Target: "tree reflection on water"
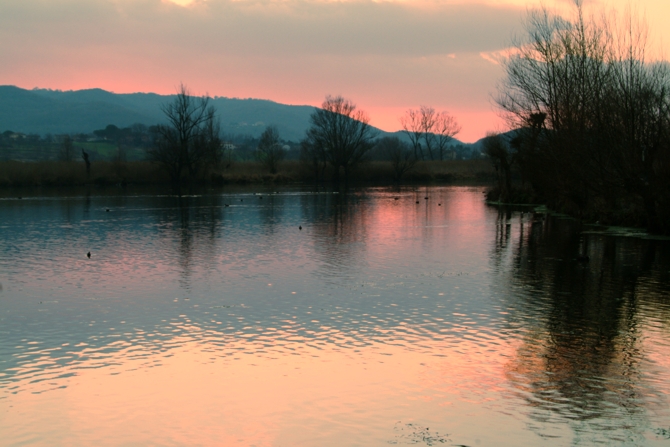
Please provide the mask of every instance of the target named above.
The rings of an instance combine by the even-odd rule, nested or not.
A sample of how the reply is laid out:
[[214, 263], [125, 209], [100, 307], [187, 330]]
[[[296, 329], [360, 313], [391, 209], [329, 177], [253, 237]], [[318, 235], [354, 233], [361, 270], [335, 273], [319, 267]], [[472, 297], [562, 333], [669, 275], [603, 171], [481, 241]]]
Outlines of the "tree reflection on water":
[[320, 268], [316, 269], [315, 274], [327, 280], [331, 279], [353, 278], [366, 261], [365, 252], [365, 247], [368, 237], [368, 229], [369, 205], [367, 199], [353, 194], [345, 193], [338, 194], [317, 194], [305, 195], [301, 197], [301, 214], [307, 223], [305, 231], [314, 241], [313, 248], [319, 259]]
[[670, 300], [668, 275], [667, 242], [616, 237], [586, 232], [577, 221], [539, 215], [513, 213], [503, 210], [499, 214], [491, 258], [499, 274], [507, 278], [499, 285], [516, 291], [506, 295], [517, 310], [518, 323], [523, 324], [527, 331], [514, 357], [506, 367], [506, 375], [516, 392], [529, 405], [531, 418], [538, 423], [571, 422], [578, 434], [583, 423], [591, 425], [590, 430], [624, 429], [635, 414], [662, 408], [667, 385], [656, 380], [645, 349], [645, 341], [668, 334], [670, 327]]

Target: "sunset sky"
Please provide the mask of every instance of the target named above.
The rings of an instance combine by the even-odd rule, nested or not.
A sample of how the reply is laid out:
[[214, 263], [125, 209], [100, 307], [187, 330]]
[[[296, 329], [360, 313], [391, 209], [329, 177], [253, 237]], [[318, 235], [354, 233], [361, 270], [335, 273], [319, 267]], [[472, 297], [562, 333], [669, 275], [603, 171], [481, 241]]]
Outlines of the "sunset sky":
[[[490, 99], [502, 74], [494, 56], [505, 49], [515, 33], [521, 32], [521, 22], [528, 8], [539, 5], [539, 1], [511, 0], [374, 1], [368, 0], [334, 1], [311, 0], [1, 0], [0, 13], [0, 84], [30, 88], [73, 89], [100, 88], [118, 93], [143, 92], [173, 94], [181, 81], [195, 93], [229, 97], [270, 99], [281, 103], [319, 105], [326, 94], [342, 94], [370, 114], [371, 124], [390, 131], [400, 129], [398, 118], [409, 108], [427, 105], [451, 112], [464, 127], [458, 138], [469, 143], [483, 137], [486, 131], [505, 129]], [[663, 23], [670, 17], [670, 3], [666, 0], [642, 0], [631, 3], [647, 16], [655, 46], [667, 58], [668, 32]], [[628, 0], [590, 0], [592, 6], [623, 9]], [[550, 7], [566, 7], [568, 0], [546, 1]]]

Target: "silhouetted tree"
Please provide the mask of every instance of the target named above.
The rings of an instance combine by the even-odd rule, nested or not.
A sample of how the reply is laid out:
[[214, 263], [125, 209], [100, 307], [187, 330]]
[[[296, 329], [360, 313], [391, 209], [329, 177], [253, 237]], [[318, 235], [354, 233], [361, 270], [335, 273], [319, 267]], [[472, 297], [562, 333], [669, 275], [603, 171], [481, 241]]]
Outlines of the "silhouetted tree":
[[192, 97], [186, 86], [182, 85], [173, 102], [165, 105], [162, 109], [168, 121], [168, 125], [160, 125], [152, 127], [154, 134], [154, 145], [147, 152], [150, 159], [162, 165], [168, 173], [174, 185], [179, 185], [184, 175], [191, 181], [195, 180], [197, 176], [207, 166], [218, 163], [221, 149], [220, 131], [218, 123], [215, 118], [215, 109], [209, 106], [209, 97]]
[[329, 95], [322, 104], [321, 108], [314, 111], [310, 117], [311, 126], [307, 133], [305, 146], [313, 149], [315, 153], [323, 153], [327, 161], [334, 169], [335, 180], [339, 180], [339, 172], [343, 169], [346, 182], [352, 168], [358, 165], [372, 148], [372, 141], [375, 136], [374, 130], [369, 124], [369, 119], [363, 111], [357, 109], [355, 104], [341, 96], [333, 97]]
[[625, 214], [656, 231], [670, 232], [670, 141], [670, 70], [667, 63], [648, 63], [645, 58], [646, 28], [631, 12], [624, 16], [625, 26], [618, 26], [616, 15], [604, 19], [586, 18], [581, 1], [575, 0], [575, 15], [571, 18], [562, 17], [543, 8], [529, 13], [525, 26], [526, 37], [514, 43], [515, 50], [503, 63], [506, 73], [496, 100], [512, 126], [521, 129], [511, 145], [517, 150], [520, 172], [539, 195], [545, 197], [551, 206], [582, 216], [589, 215], [605, 221]]
[[404, 116], [400, 118], [400, 121], [404, 131], [410, 139], [414, 151], [414, 155], [417, 160], [425, 158], [422, 149], [422, 141], [424, 134], [423, 110], [426, 106], [422, 106], [420, 110], [409, 109]]
[[257, 147], [255, 155], [257, 160], [270, 171], [271, 174], [275, 174], [278, 168], [278, 164], [285, 158], [286, 153], [280, 142], [278, 130], [276, 126], [267, 126], [263, 133], [261, 134], [259, 143]]
[[435, 149], [439, 160], [444, 160], [448, 146], [454, 138], [461, 130], [461, 126], [457, 123], [455, 118], [445, 111], [437, 112], [437, 114], [432, 131], [435, 141]]
[[496, 133], [488, 133], [486, 137], [483, 141], [483, 151], [491, 160], [496, 172], [496, 176], [498, 192], [498, 202], [506, 202], [510, 199], [510, 195], [512, 188], [512, 176], [511, 172], [513, 160], [508, 145], [500, 134]]
[[409, 138], [413, 147], [415, 156], [418, 159], [443, 160], [448, 145], [455, 135], [459, 133], [461, 129], [460, 125], [456, 122], [455, 118], [445, 111], [437, 111], [432, 107], [422, 106], [418, 109], [409, 109], [400, 120], [403, 130]]

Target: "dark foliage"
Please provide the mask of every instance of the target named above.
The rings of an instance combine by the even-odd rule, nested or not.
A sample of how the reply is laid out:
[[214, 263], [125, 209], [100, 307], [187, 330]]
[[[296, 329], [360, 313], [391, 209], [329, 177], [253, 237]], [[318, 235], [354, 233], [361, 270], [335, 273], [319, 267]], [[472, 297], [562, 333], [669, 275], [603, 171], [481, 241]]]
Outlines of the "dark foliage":
[[214, 108], [209, 106], [208, 97], [196, 98], [190, 95], [186, 87], [182, 85], [179, 93], [173, 102], [167, 105], [163, 109], [169, 124], [152, 127], [154, 134], [154, 145], [147, 152], [149, 159], [160, 164], [167, 172], [172, 182], [176, 187], [180, 184], [185, 176], [189, 182], [193, 182], [206, 168], [217, 165], [220, 160], [221, 148], [220, 131], [216, 121]]
[[[504, 162], [516, 164], [523, 180], [553, 208], [584, 218], [646, 225], [651, 231], [670, 233], [670, 71], [667, 63], [650, 63], [645, 60], [646, 32], [632, 14], [625, 18], [626, 27], [617, 26], [614, 18], [600, 21], [586, 18], [580, 2], [576, 2], [574, 19], [570, 20], [557, 16], [544, 9], [530, 13], [526, 25], [527, 39], [516, 43], [516, 52], [505, 61], [506, 77], [502, 83], [497, 101], [513, 126], [520, 129], [509, 143], [511, 153], [506, 155], [491, 145], [492, 158], [500, 169], [505, 170]], [[500, 184], [501, 196], [506, 196], [509, 185]]]
[[286, 153], [280, 141], [278, 130], [276, 126], [267, 126], [265, 130], [261, 135], [256, 151], [256, 159], [272, 174], [276, 174], [279, 163], [285, 158]]
[[397, 137], [385, 137], [379, 139], [376, 143], [373, 150], [377, 158], [382, 160], [386, 160], [390, 162], [392, 167], [395, 182], [400, 182], [404, 175], [412, 170], [418, 161], [414, 150], [407, 144], [403, 142]]
[[345, 182], [349, 177], [351, 170], [364, 160], [366, 155], [373, 147], [372, 142], [375, 136], [375, 131], [369, 124], [369, 119], [363, 111], [356, 109], [356, 105], [350, 101], [340, 96], [335, 97], [327, 96], [320, 109], [315, 109], [310, 118], [311, 126], [302, 145], [306, 158], [318, 164], [325, 161], [333, 167], [335, 181], [339, 181], [340, 171], [344, 172]]

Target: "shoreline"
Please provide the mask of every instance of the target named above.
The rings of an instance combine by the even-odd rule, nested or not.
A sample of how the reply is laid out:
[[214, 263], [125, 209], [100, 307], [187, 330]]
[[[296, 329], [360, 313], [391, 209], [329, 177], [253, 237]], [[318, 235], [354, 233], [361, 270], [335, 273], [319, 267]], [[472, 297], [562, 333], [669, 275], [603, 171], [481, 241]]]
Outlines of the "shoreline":
[[[118, 185], [165, 185], [170, 186], [169, 178], [158, 165], [145, 161], [121, 162], [97, 162], [92, 165], [90, 175], [86, 174], [84, 162], [69, 162], [47, 161], [37, 162], [3, 161], [0, 165], [0, 190], [29, 187], [55, 188], [74, 186], [98, 186], [102, 187]], [[487, 159], [471, 160], [427, 161], [419, 162], [412, 171], [405, 174], [400, 182], [395, 183], [391, 163], [387, 161], [368, 161], [352, 172], [349, 184], [368, 184], [379, 185], [476, 182], [489, 184], [494, 180], [495, 171]], [[195, 187], [229, 185], [279, 184], [308, 183], [332, 184], [332, 171], [326, 170], [324, 180], [317, 180], [311, 169], [299, 161], [284, 161], [276, 174], [268, 174], [259, 163], [249, 161], [234, 163], [223, 169], [212, 169], [191, 185]]]

